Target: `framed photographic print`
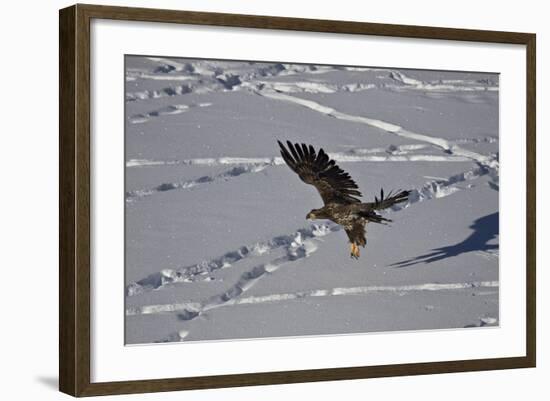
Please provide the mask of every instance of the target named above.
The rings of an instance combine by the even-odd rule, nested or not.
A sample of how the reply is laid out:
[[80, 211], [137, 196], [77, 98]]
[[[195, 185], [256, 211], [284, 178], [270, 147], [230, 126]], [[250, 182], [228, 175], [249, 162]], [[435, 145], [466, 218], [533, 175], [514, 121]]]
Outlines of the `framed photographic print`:
[[76, 396], [131, 393], [531, 367], [535, 367], [535, 34], [83, 5], [60, 10], [60, 391]]

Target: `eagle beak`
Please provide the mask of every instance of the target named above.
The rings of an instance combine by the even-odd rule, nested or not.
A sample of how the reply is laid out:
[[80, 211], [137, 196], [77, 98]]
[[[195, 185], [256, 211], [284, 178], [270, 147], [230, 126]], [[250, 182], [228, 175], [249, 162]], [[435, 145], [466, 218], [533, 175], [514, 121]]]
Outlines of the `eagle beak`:
[[310, 220], [315, 219], [315, 215], [312, 213], [308, 213], [306, 217], [306, 219]]

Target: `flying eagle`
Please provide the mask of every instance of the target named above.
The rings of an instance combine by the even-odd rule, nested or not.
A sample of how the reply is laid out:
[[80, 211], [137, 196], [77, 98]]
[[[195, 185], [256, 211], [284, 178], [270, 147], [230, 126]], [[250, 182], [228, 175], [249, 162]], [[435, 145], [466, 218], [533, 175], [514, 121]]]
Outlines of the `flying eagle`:
[[287, 142], [288, 149], [278, 140], [282, 157], [286, 163], [300, 178], [303, 182], [315, 186], [325, 204], [322, 208], [310, 210], [305, 219], [328, 219], [343, 227], [347, 233], [351, 246], [351, 257], [357, 259], [360, 255], [359, 246], [366, 247], [365, 225], [369, 222], [383, 223], [392, 221], [379, 215], [376, 211], [388, 208], [395, 204], [407, 201], [410, 191], [405, 191], [390, 192], [385, 198], [383, 189], [381, 189], [380, 198], [376, 197], [374, 202], [364, 203], [359, 199], [362, 195], [353, 179], [344, 171], [326, 154], [322, 148], [316, 153], [315, 149], [310, 145]]

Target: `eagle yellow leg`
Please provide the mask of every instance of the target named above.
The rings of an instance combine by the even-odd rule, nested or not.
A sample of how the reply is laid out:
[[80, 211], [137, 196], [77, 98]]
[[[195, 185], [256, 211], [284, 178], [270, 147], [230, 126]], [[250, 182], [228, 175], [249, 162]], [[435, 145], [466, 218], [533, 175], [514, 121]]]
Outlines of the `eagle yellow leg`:
[[357, 259], [358, 259], [360, 255], [360, 251], [358, 246], [354, 243], [351, 243], [350, 247], [351, 249], [351, 257]]

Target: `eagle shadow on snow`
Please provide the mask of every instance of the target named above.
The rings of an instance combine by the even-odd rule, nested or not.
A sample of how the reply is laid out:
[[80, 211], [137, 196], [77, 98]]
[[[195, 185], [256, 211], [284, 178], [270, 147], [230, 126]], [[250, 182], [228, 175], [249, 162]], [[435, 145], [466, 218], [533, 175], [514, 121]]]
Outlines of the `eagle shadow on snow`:
[[413, 258], [392, 264], [391, 266], [399, 268], [408, 267], [420, 263], [430, 263], [470, 252], [496, 250], [499, 248], [499, 244], [489, 244], [490, 241], [496, 239], [499, 233], [499, 213], [495, 212], [475, 220], [470, 227], [473, 231], [469, 236], [462, 241], [453, 245], [433, 249], [427, 253]]

